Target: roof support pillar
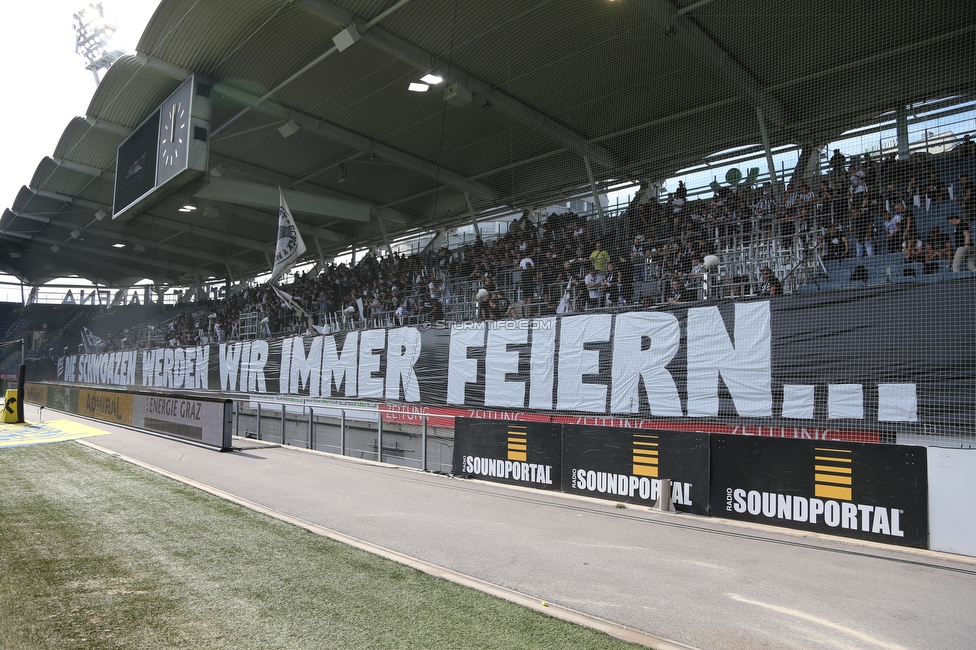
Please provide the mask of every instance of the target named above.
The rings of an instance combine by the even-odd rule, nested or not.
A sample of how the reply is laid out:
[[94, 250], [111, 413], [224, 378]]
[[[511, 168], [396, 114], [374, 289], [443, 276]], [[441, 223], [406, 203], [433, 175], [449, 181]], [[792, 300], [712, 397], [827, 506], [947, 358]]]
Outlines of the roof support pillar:
[[585, 157], [583, 158], [589, 182], [593, 199], [597, 209], [597, 211], [601, 220], [604, 218], [604, 214], [595, 182], [589, 158]]
[[770, 180], [772, 184], [772, 191], [773, 195], [778, 201], [782, 198], [770, 146], [770, 141], [763, 114], [762, 108], [757, 105], [756, 110], [760, 131], [762, 142], [764, 149]]
[[469, 214], [471, 218], [471, 222], [476, 236], [480, 236], [480, 229], [477, 222], [475, 213], [471, 202], [469, 193], [465, 190], [464, 195]]
[[322, 249], [321, 244], [317, 238], [313, 238], [316, 247], [319, 255], [319, 264], [321, 268], [327, 267], [327, 265], [324, 254]]
[[390, 240], [382, 217], [378, 216], [377, 218], [385, 244], [389, 253], [392, 254], [392, 248]]
[[908, 125], [908, 110], [906, 106], [901, 105], [896, 108], [896, 127], [898, 154], [898, 160], [908, 160], [910, 155]]

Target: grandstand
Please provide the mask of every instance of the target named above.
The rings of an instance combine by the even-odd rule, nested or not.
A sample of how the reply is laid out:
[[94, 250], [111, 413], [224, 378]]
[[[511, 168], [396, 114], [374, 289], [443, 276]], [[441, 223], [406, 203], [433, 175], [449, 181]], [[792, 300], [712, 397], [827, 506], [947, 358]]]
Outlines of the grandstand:
[[[526, 396], [499, 411], [584, 417], [596, 414], [647, 421], [664, 413], [700, 417], [711, 426], [807, 426], [868, 432], [880, 441], [903, 435], [965, 439], [973, 417], [973, 377], [953, 375], [949, 386], [934, 368], [951, 348], [960, 367], [974, 358], [964, 305], [973, 291], [971, 266], [952, 263], [972, 213], [965, 176], [976, 173], [970, 138], [976, 131], [976, 101], [962, 62], [970, 59], [976, 22], [964, 2], [947, 2], [935, 13], [903, 1], [835, 16], [801, 3], [655, 2], [585, 2], [569, 11], [556, 3], [494, 2], [476, 9], [449, 2], [326, 2], [162, 0], [133, 54], [120, 57], [103, 77], [84, 117], [75, 118], [0, 219], [3, 268], [32, 290], [30, 300], [2, 322], [4, 339], [27, 338], [37, 373], [49, 380], [76, 355], [270, 342], [268, 395], [274, 396], [284, 347], [325, 336], [337, 346], [408, 327], [440, 361], [421, 359], [420, 399], [410, 399], [408, 382], [373, 394], [335, 385], [335, 394], [409, 407], [488, 409], [485, 352], [459, 400], [448, 396], [446, 354], [434, 340], [451, 324], [593, 317], [588, 323], [621, 323], [638, 313], [676, 319], [681, 337], [666, 365], [680, 398], [677, 410], [657, 404], [644, 373], [627, 408], [612, 396], [616, 330], [585, 344], [599, 356], [578, 387], [605, 386], [602, 406], [561, 398], [557, 371], [549, 400]], [[716, 369], [716, 408], [695, 411], [688, 320], [716, 308], [732, 342], [738, 315], [762, 303], [771, 314], [767, 407], [745, 407], [726, 366]], [[863, 310], [899, 307], [914, 331], [947, 295], [957, 300], [936, 340], [922, 334], [897, 362], [856, 360], [855, 323], [870, 323]], [[301, 314], [275, 295], [267, 282], [277, 234], [278, 187], [288, 201], [306, 246], [299, 268], [277, 284], [296, 298]], [[144, 153], [132, 147], [176, 131], [178, 109], [192, 99], [187, 166], [174, 171], [154, 140]], [[90, 304], [44, 305], [44, 284], [68, 276], [93, 282]], [[528, 384], [534, 336], [505, 343], [518, 351], [503, 384]], [[885, 410], [885, 386], [912, 386], [913, 408], [893, 414]], [[860, 409], [833, 411], [830, 391], [863, 386]], [[810, 390], [809, 417], [790, 417], [789, 393], [797, 386]], [[157, 173], [150, 185], [133, 189], [143, 169], [132, 152], [148, 154]], [[949, 240], [950, 253], [925, 257], [933, 228]], [[808, 322], [835, 324], [836, 330], [816, 341]], [[598, 241], [614, 266], [591, 269]], [[847, 251], [827, 254], [831, 224]], [[295, 394], [311, 401], [319, 397], [304, 383]], [[889, 331], [864, 329], [865, 338], [891, 338]], [[911, 17], [908, 31], [885, 16]], [[0, 365], [15, 368], [18, 356], [11, 351]], [[214, 365], [212, 391], [225, 375]]]

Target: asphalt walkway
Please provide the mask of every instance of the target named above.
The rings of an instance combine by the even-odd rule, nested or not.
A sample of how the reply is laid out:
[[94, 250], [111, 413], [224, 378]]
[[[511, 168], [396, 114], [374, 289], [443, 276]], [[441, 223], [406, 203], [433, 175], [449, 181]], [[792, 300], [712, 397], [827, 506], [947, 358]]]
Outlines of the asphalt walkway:
[[[552, 612], [578, 612], [694, 647], [713, 649], [777, 648], [976, 648], [976, 559], [891, 547], [634, 507], [618, 510], [611, 502], [508, 487], [284, 447], [260, 447], [224, 453], [89, 421], [85, 423], [111, 432], [85, 442], [282, 517], [416, 565], [471, 584], [538, 607], [546, 600]], [[37, 410], [29, 405], [26, 418], [37, 420]]]

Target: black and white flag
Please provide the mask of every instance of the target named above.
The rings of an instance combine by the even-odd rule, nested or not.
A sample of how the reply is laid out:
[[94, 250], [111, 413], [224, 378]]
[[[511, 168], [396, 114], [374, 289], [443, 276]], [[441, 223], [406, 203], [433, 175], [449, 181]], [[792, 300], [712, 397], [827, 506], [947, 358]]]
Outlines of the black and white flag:
[[269, 282], [273, 284], [278, 278], [294, 266], [300, 256], [305, 253], [306, 247], [283, 195], [283, 191], [279, 188], [280, 203], [276, 249], [273, 263], [272, 274]]
[[282, 301], [287, 306], [300, 318], [305, 319], [309, 333], [316, 332], [320, 334], [328, 334], [330, 329], [326, 326], [315, 326], [313, 317], [296, 302], [293, 296], [274, 285], [270, 286], [276, 294]]
[[105, 341], [95, 335], [86, 327], [82, 327], [82, 341], [87, 353], [101, 352], [105, 347]]

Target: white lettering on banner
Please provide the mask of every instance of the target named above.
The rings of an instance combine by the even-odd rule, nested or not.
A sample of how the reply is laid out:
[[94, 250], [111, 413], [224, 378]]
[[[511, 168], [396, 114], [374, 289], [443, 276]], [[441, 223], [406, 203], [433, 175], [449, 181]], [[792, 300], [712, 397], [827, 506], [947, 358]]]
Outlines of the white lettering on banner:
[[[221, 390], [237, 390], [237, 383], [243, 344], [236, 343], [234, 344], [221, 344], [218, 349], [218, 355], [220, 386]], [[147, 373], [145, 362], [144, 364], [144, 379]]]
[[[682, 417], [684, 413], [674, 379], [667, 367], [679, 350], [680, 328], [677, 319], [669, 313], [631, 312], [614, 317], [606, 314], [573, 316], [561, 318], [558, 351], [554, 327], [545, 319], [546, 326], [488, 330], [483, 324], [451, 330], [446, 402], [453, 405], [466, 405], [466, 385], [478, 383], [478, 360], [468, 356], [469, 348], [485, 348], [484, 406], [522, 409], [524, 405], [525, 382], [507, 380], [507, 376], [517, 373], [521, 352], [509, 349], [509, 345], [527, 345], [530, 349], [529, 408], [552, 410], [553, 374], [558, 374], [555, 409], [607, 413], [607, 385], [584, 382], [586, 375], [600, 375], [600, 352], [586, 349], [586, 344], [610, 342], [613, 325], [609, 412], [616, 413], [640, 413], [639, 386], [642, 381], [652, 415], [660, 417]], [[687, 415], [700, 417], [717, 415], [719, 374], [728, 387], [739, 415], [755, 417], [772, 415], [770, 310], [768, 302], [735, 305], [735, 348], [717, 307], [689, 309], [688, 357], [689, 385]], [[554, 372], [554, 360], [558, 356], [558, 373]]]
[[357, 371], [359, 336], [359, 332], [349, 332], [344, 339], [341, 357], [337, 350], [336, 340], [334, 336], [326, 336], [323, 345], [323, 358], [322, 362], [323, 376], [322, 387], [323, 397], [331, 397], [333, 388], [337, 391], [344, 385], [344, 397], [357, 397]]
[[[306, 351], [304, 337], [294, 337], [283, 340], [280, 376], [280, 393], [298, 395], [305, 389], [311, 397], [331, 397], [333, 388], [338, 392], [342, 387], [345, 397], [369, 397], [399, 400], [402, 385], [404, 400], [420, 402], [420, 388], [414, 367], [420, 355], [421, 341], [419, 332], [413, 328], [399, 328], [387, 331], [379, 330], [347, 333], [340, 355], [334, 335], [314, 337]], [[386, 354], [386, 366], [384, 374], [381, 353], [385, 348]]]
[[467, 474], [477, 475], [521, 481], [531, 483], [552, 485], [551, 466], [540, 464], [471, 456], [462, 456], [462, 466]]
[[162, 349], [145, 350], [142, 354], [142, 385], [146, 387], [200, 389], [209, 389], [209, 345], [190, 348]]
[[[636, 413], [640, 409], [638, 383], [643, 380], [652, 415], [659, 416], [679, 417], [684, 416], [674, 379], [666, 367], [678, 352], [680, 338], [680, 329], [677, 319], [670, 313], [631, 312], [616, 317], [612, 365], [611, 413]], [[645, 339], [649, 339], [649, 345], [645, 351], [643, 346]]]
[[[282, 340], [282, 345], [279, 368], [279, 393], [285, 395], [293, 392], [291, 387], [295, 382], [292, 376], [293, 367], [292, 349], [295, 338], [286, 338]], [[301, 365], [307, 361], [304, 355], [304, 345], [301, 348], [302, 361], [298, 363]]]
[[[687, 374], [675, 364], [681, 345], [681, 328], [674, 314], [666, 312], [633, 312], [616, 315], [594, 314], [510, 321], [518, 327], [491, 327], [479, 322], [451, 329], [448, 355], [443, 355], [443, 335], [438, 333], [424, 361], [424, 397], [430, 406], [446, 405], [470, 408], [579, 412], [596, 418], [642, 414], [663, 418], [718, 416], [720, 383], [724, 382], [739, 417], [772, 418], [772, 343], [769, 302], [759, 301], [734, 305], [734, 326], [730, 333], [717, 306], [690, 308], [687, 313]], [[311, 337], [289, 337], [276, 344], [261, 340], [216, 344], [215, 386], [209, 386], [209, 346], [77, 355], [58, 359], [58, 376], [67, 382], [177, 389], [203, 389], [267, 393], [269, 378], [282, 394], [321, 397], [373, 398], [416, 403], [421, 400], [421, 383], [415, 368], [421, 357], [421, 332], [413, 327]], [[877, 384], [886, 401], [883, 421], [916, 421], [918, 411], [915, 384]], [[752, 423], [738, 426], [735, 434], [824, 439], [858, 439], [858, 432]], [[796, 414], [784, 405], [783, 418]], [[874, 413], [874, 404], [866, 403], [865, 413]], [[865, 441], [878, 433], [865, 432]], [[893, 408], [898, 399], [907, 405]]]
[[83, 383], [113, 385], [134, 385], [136, 377], [136, 364], [137, 354], [134, 350], [108, 353], [80, 355], [66, 362], [63, 376], [65, 381]]
[[465, 405], [465, 387], [467, 383], [476, 383], [478, 379], [478, 361], [468, 357], [468, 349], [474, 347], [484, 347], [486, 331], [483, 322], [480, 328], [470, 329], [455, 329], [451, 330], [448, 373], [447, 404]]
[[303, 386], [308, 390], [308, 394], [313, 397], [321, 397], [322, 361], [323, 337], [314, 337], [306, 354], [303, 337], [294, 337], [283, 340], [281, 357], [280, 384], [279, 393], [284, 394], [299, 394]]
[[488, 332], [487, 340], [485, 370], [485, 407], [492, 406], [514, 408], [523, 408], [525, 401], [525, 382], [506, 382], [506, 374], [518, 374], [519, 364], [519, 350], [509, 350], [509, 345], [525, 345], [528, 339], [528, 329], [507, 330], [491, 328]]
[[[636, 496], [641, 499], [655, 501], [659, 498], [661, 483], [660, 479], [582, 469], [573, 469], [571, 476], [571, 488], [585, 492], [590, 492], [634, 498]], [[677, 505], [692, 506], [691, 491], [692, 483], [671, 481], [671, 502]]]
[[220, 382], [221, 390], [239, 390], [251, 393], [267, 393], [267, 384], [265, 369], [269, 356], [269, 346], [267, 341], [257, 340], [251, 342], [241, 343], [220, 343], [218, 354]]
[[246, 368], [247, 372], [247, 392], [267, 393], [265, 371], [265, 367], [269, 357], [269, 346], [267, 341], [259, 340], [255, 340], [249, 346], [249, 361]]
[[375, 353], [384, 351], [386, 346], [386, 330], [365, 330], [360, 336], [359, 359], [359, 397], [383, 398], [384, 379], [381, 369], [381, 355]]
[[536, 409], [549, 410], [553, 409], [553, 393], [556, 343], [556, 336], [555, 317], [538, 319], [540, 326], [531, 330], [530, 380], [529, 393], [529, 408]]
[[733, 400], [737, 413], [744, 417], [767, 417], [772, 416], [770, 307], [768, 301], [735, 305], [735, 348], [731, 343], [718, 307], [693, 308], [688, 310], [687, 354], [688, 360], [687, 385], [687, 414], [692, 417], [713, 417], [718, 415], [718, 379], [720, 374]]
[[610, 338], [612, 318], [608, 313], [602, 315], [566, 317], [562, 319], [559, 350], [557, 397], [557, 410], [577, 410], [598, 413], [605, 413], [607, 408], [606, 399], [607, 387], [603, 385], [588, 384], [583, 381], [585, 375], [594, 375], [599, 373], [599, 352], [595, 350], [586, 350], [584, 346], [588, 343], [608, 342]]
[[414, 367], [419, 358], [421, 350], [421, 340], [419, 331], [413, 328], [398, 328], [389, 331], [388, 337], [386, 381], [386, 400], [399, 400], [401, 384], [403, 388], [404, 400], [410, 402], [420, 402], [420, 391], [419, 384]]
[[818, 517], [826, 526], [896, 537], [905, 537], [900, 522], [903, 511], [899, 509], [806, 497], [732, 488], [726, 489], [726, 511], [802, 523], [819, 524]]

